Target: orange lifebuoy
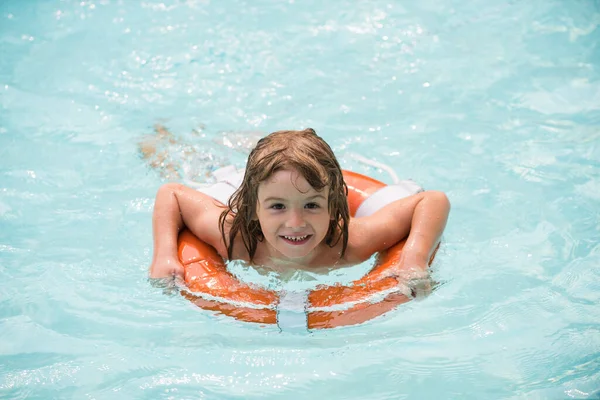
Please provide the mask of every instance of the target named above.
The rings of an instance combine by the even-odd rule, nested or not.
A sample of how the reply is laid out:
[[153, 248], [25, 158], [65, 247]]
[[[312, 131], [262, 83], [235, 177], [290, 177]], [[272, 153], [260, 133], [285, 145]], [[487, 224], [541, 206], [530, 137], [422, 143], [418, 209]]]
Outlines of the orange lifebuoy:
[[[223, 259], [213, 247], [201, 241], [188, 230], [184, 230], [179, 236], [178, 245], [179, 258], [185, 268], [184, 279], [188, 289], [181, 292], [185, 297], [201, 308], [218, 312], [243, 321], [267, 324], [277, 324], [277, 306], [281, 298], [277, 292], [251, 286], [239, 281], [227, 270]], [[362, 323], [390, 311], [400, 304], [408, 302], [411, 298], [395, 290], [399, 283], [396, 277], [385, 276], [385, 272], [398, 263], [405, 241], [401, 241], [387, 250], [378, 254], [376, 266], [364, 277], [347, 286], [339, 285], [321, 287], [309, 293], [306, 308], [306, 324], [308, 329], [321, 329]], [[359, 206], [372, 194], [386, 185], [378, 180], [350, 171], [343, 171], [345, 181], [348, 187], [348, 199], [350, 214], [354, 216]], [[379, 296], [378, 300], [373, 302], [373, 296]]]

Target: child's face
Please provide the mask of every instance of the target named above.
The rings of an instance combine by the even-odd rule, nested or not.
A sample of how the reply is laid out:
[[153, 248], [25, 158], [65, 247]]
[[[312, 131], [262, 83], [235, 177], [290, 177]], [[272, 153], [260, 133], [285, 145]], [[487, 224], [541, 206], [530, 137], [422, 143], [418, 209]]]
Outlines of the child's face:
[[298, 262], [310, 261], [311, 252], [322, 242], [326, 235], [329, 227], [330, 217], [328, 210], [328, 196], [329, 188], [325, 187], [322, 191], [316, 191], [297, 170], [280, 170], [264, 181], [260, 183], [258, 190], [257, 217], [267, 244], [281, 254], [271, 254], [275, 256], [289, 258]]

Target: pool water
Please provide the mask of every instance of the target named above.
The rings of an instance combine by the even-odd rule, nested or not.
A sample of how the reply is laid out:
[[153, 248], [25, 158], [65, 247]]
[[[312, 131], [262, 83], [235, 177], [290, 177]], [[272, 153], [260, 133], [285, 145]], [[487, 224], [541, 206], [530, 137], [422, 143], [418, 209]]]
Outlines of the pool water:
[[[5, 0], [0, 3], [0, 398], [179, 399], [325, 398], [334, 399], [533, 399], [598, 398], [600, 387], [600, 160], [600, 8], [597, 1], [509, 0], [336, 1], [265, 1], [155, 0], [29, 1]], [[146, 280], [152, 250], [151, 215], [155, 191], [167, 180], [141, 160], [137, 144], [159, 122], [202, 155], [197, 161], [182, 159], [193, 172], [227, 161], [242, 167], [248, 147], [243, 140], [276, 130], [312, 127], [330, 143], [344, 167], [390, 182], [387, 172], [357, 162], [355, 154], [389, 164], [400, 177], [414, 179], [426, 188], [446, 191], [452, 204], [451, 216], [433, 270], [442, 285], [427, 299], [406, 304], [364, 325], [301, 333], [246, 323], [197, 309], [179, 295], [167, 295]]]

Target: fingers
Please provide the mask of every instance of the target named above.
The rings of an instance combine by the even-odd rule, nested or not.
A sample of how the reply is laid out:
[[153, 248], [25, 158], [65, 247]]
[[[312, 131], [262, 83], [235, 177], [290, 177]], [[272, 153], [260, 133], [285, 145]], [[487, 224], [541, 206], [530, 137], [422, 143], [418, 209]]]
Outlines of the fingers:
[[174, 277], [174, 283], [176, 287], [181, 288], [185, 288], [186, 286], [184, 278], [182, 275], [177, 275], [177, 273]]
[[163, 278], [172, 280], [176, 278], [179, 279], [184, 279], [184, 268], [182, 264], [176, 260], [167, 259], [167, 260], [160, 262], [156, 262], [152, 264], [149, 268], [149, 278], [154, 279], [163, 279]]
[[431, 294], [432, 286], [431, 280], [428, 276], [427, 278], [420, 278], [412, 279], [407, 282], [407, 285], [411, 291], [411, 295], [414, 300], [421, 300]]
[[397, 275], [399, 281], [405, 284], [410, 291], [410, 295], [412, 299], [419, 300], [423, 299], [432, 293], [433, 282], [428, 269], [424, 269], [415, 267], [403, 271]]

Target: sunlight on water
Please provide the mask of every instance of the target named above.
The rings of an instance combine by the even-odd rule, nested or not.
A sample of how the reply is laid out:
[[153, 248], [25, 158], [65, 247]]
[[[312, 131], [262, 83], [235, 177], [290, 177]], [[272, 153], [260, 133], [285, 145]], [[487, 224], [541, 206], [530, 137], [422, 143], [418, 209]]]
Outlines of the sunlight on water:
[[[385, 1], [330, 3], [307, 2], [125, 1], [0, 1], [0, 357], [0, 398], [338, 398], [342, 399], [457, 398], [597, 398], [600, 385], [600, 309], [600, 239], [598, 204], [600, 197], [600, 79], [597, 48], [600, 7], [592, 1]], [[312, 127], [329, 142], [344, 167], [390, 183], [390, 173], [358, 162], [355, 154], [389, 165], [398, 176], [447, 193], [452, 204], [451, 217], [433, 267], [434, 279], [442, 283], [430, 297], [400, 305], [387, 314], [357, 326], [292, 333], [271, 325], [245, 323], [217, 313], [199, 309], [175, 290], [149, 284], [146, 273], [152, 255], [151, 216], [156, 189], [167, 180], [210, 180], [211, 171], [230, 163], [242, 168], [249, 151], [260, 137], [273, 130]], [[175, 140], [160, 144], [175, 168], [167, 175], [148, 167], [137, 146], [162, 126]], [[370, 269], [369, 263], [324, 275], [306, 272], [291, 274], [287, 288], [308, 290], [322, 283], [351, 282]], [[285, 286], [275, 273], [262, 274], [239, 263], [229, 267], [241, 279], [274, 288]]]

